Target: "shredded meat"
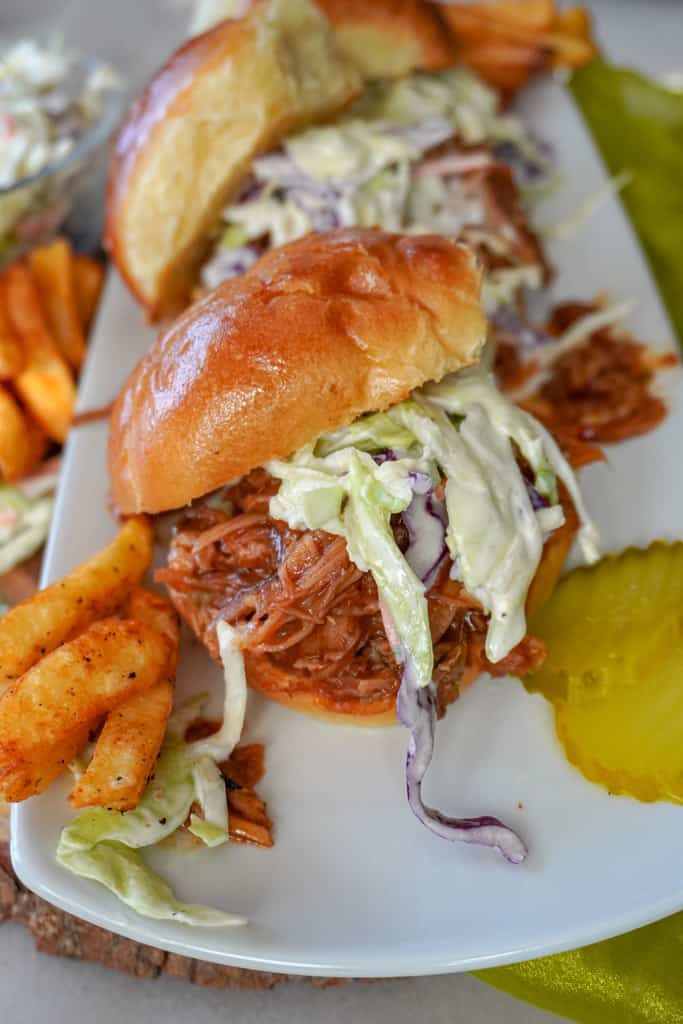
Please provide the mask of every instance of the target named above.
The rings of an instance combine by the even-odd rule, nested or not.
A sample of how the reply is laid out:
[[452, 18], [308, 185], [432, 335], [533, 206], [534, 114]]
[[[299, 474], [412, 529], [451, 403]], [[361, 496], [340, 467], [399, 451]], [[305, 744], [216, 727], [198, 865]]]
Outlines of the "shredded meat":
[[[225, 782], [229, 815], [229, 838], [235, 842], [267, 847], [273, 846], [272, 823], [268, 817], [266, 804], [256, 793], [255, 788], [265, 774], [265, 747], [261, 744], [238, 745], [226, 761], [220, 763], [219, 767]], [[189, 725], [184, 738], [189, 742], [211, 735], [220, 728], [220, 721], [201, 718]], [[201, 813], [201, 809], [195, 802], [184, 826], [189, 826], [191, 813]]]
[[[179, 613], [218, 658], [215, 623], [220, 617], [241, 630], [249, 677], [262, 689], [283, 694], [312, 694], [320, 706], [345, 713], [369, 714], [392, 709], [400, 677], [383, 624], [374, 580], [350, 563], [344, 539], [322, 531], [296, 531], [267, 515], [268, 500], [278, 485], [264, 470], [257, 470], [223, 494], [235, 513], [201, 503], [179, 524], [170, 551], [168, 565], [156, 577], [167, 584]], [[490, 666], [483, 652], [487, 621], [481, 609], [460, 584], [449, 579], [447, 565], [428, 595], [428, 602], [441, 710], [457, 696], [461, 685], [485, 670], [498, 674], [530, 672], [544, 656], [543, 644], [528, 637], [503, 661]]]
[[[645, 433], [655, 428], [666, 415], [666, 404], [651, 390], [656, 371], [677, 364], [674, 354], [657, 354], [646, 346], [619, 333], [611, 326], [593, 332], [587, 341], [560, 356], [551, 364], [549, 374], [537, 391], [519, 403], [549, 427], [564, 446], [579, 453], [573, 464], [585, 464], [588, 459], [581, 456], [582, 445], [589, 442], [606, 443], [616, 442]], [[523, 361], [510, 336], [497, 338], [497, 377], [502, 390], [509, 391], [522, 387], [532, 378], [536, 368], [533, 361]], [[560, 305], [555, 308], [546, 327], [548, 334], [559, 336], [581, 318], [597, 309], [598, 305], [573, 302]]]
[[489, 166], [467, 175], [466, 180], [473, 193], [480, 196], [484, 205], [486, 226], [506, 243], [506, 256], [481, 243], [468, 227], [461, 234], [460, 240], [472, 246], [478, 254], [487, 271], [513, 266], [540, 266], [543, 283], [549, 283], [552, 273], [537, 235], [531, 228], [511, 169], [507, 164], [496, 161]]
[[[447, 141], [431, 149], [414, 171], [418, 177], [441, 176], [448, 178], [451, 174], [457, 178], [466, 197], [480, 203], [483, 211], [483, 224], [475, 226], [465, 226], [457, 238], [474, 250], [485, 271], [526, 266], [539, 266], [543, 283], [548, 283], [553, 275], [538, 237], [531, 227], [512, 171], [508, 164], [495, 159], [490, 149], [482, 146], [465, 144], [461, 138]], [[497, 245], [488, 240], [486, 234], [494, 235]]]

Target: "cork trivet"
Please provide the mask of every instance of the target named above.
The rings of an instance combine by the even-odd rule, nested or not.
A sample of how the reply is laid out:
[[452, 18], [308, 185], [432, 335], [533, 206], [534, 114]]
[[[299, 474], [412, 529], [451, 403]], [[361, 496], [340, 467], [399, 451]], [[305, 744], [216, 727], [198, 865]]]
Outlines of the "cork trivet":
[[54, 907], [27, 890], [14, 875], [10, 862], [6, 819], [0, 818], [0, 924], [12, 922], [25, 926], [31, 932], [38, 951], [51, 955], [94, 962], [142, 978], [172, 977], [212, 988], [250, 990], [268, 990], [284, 982], [308, 982], [315, 987], [322, 988], [344, 984], [347, 979], [311, 978], [247, 970], [205, 962], [162, 951], [113, 934], [79, 919]]

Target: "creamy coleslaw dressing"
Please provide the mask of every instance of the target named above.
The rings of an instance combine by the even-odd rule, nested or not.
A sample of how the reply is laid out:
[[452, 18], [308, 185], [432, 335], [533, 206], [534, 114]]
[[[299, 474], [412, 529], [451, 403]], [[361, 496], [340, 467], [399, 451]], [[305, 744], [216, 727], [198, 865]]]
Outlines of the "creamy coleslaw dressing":
[[[265, 238], [270, 246], [280, 246], [309, 232], [347, 226], [380, 226], [386, 230], [416, 233], [435, 232], [456, 238], [463, 229], [484, 228], [487, 216], [482, 201], [463, 187], [458, 175], [490, 154], [473, 154], [467, 150], [449, 154], [450, 173], [435, 174], [437, 159], [424, 175], [415, 169], [427, 152], [450, 139], [457, 146], [509, 142], [538, 169], [546, 166], [537, 146], [516, 118], [498, 113], [496, 94], [463, 68], [437, 74], [415, 73], [403, 81], [380, 83], [370, 87], [347, 116], [330, 125], [305, 129], [285, 140], [281, 151], [256, 158], [252, 168], [255, 185], [222, 212], [223, 235], [201, 274], [206, 287], [215, 287], [221, 280], [244, 272], [259, 253]], [[510, 272], [495, 272], [486, 299], [492, 307], [507, 300], [520, 285], [539, 286], [542, 278], [541, 269], [531, 265]], [[502, 236], [496, 241], [506, 250]]]
[[[597, 535], [585, 509], [573, 472], [545, 427], [500, 394], [489, 371], [478, 365], [425, 388], [383, 414], [362, 419], [295, 454], [290, 460], [269, 462], [265, 467], [282, 482], [280, 492], [271, 499], [270, 513], [295, 528], [325, 528], [346, 537], [350, 560], [374, 576], [384, 606], [389, 609], [394, 628], [416, 664], [421, 686], [431, 681], [431, 665], [424, 652], [430, 640], [423, 585], [418, 593], [406, 579], [404, 567], [414, 576], [389, 531], [378, 531], [377, 509], [388, 515], [408, 509], [420, 492], [415, 484], [419, 477], [445, 478], [448, 549], [467, 591], [480, 602], [489, 619], [485, 651], [491, 662], [501, 661], [526, 634], [525, 605], [528, 590], [539, 566], [547, 533], [565, 521], [557, 496], [557, 478], [565, 484], [581, 518], [580, 540], [587, 561], [597, 558]], [[532, 469], [536, 489], [548, 499], [549, 508], [533, 509], [526, 481], [516, 461], [515, 444]], [[355, 446], [376, 451], [391, 449], [391, 458], [378, 465], [368, 453]], [[410, 591], [413, 611], [397, 600], [396, 590]], [[415, 619], [422, 623], [419, 638], [415, 630]], [[403, 447], [395, 449], [397, 430]], [[362, 489], [357, 482], [362, 470], [364, 477]]]
[[448, 544], [452, 559], [457, 560], [465, 587], [489, 615], [485, 652], [492, 663], [500, 660], [525, 637], [526, 629], [524, 606], [528, 590], [539, 564], [543, 547], [543, 532], [530, 500], [507, 434], [497, 428], [480, 404], [470, 405], [458, 430], [439, 409], [424, 403], [399, 407], [397, 413], [437, 462], [446, 476], [445, 492], [448, 515]]
[[[446, 378], [437, 384], [428, 385], [424, 392], [431, 401], [452, 415], [467, 415], [467, 410], [479, 405], [497, 429], [515, 442], [537, 476], [550, 472], [564, 484], [575, 506], [581, 522], [579, 538], [585, 560], [593, 563], [599, 556], [597, 531], [589, 516], [574, 473], [551, 434], [539, 421], [501, 394], [497, 387], [492, 373], [479, 364]], [[548, 486], [542, 483], [538, 490], [550, 497]]]
[[[583, 548], [588, 557], [594, 555], [595, 530], [585, 514], [573, 474], [549, 434], [532, 417], [513, 406], [498, 391], [487, 367], [477, 366], [417, 392], [385, 413], [367, 416], [297, 452], [290, 459], [270, 462], [265, 468], [281, 481], [280, 491], [270, 500], [270, 514], [296, 528], [328, 528], [345, 537], [350, 560], [374, 578], [386, 634], [402, 674], [396, 702], [397, 716], [409, 733], [406, 761], [406, 789], [409, 806], [420, 822], [443, 839], [494, 847], [511, 863], [521, 863], [527, 855], [525, 845], [516, 833], [496, 817], [452, 817], [426, 804], [421, 786], [433, 755], [436, 730], [437, 688], [433, 680], [434, 656], [426, 591], [448, 550], [458, 577], [487, 614], [486, 655], [492, 664], [503, 659], [526, 635], [525, 605], [528, 591], [540, 563], [547, 534], [565, 521], [557, 492], [557, 478], [565, 482], [582, 517]], [[404, 554], [398, 547], [390, 517], [400, 512], [411, 540]], [[533, 489], [546, 497], [547, 505], [538, 508], [517, 460], [518, 449], [534, 474]], [[446, 515], [434, 489], [444, 479]]]

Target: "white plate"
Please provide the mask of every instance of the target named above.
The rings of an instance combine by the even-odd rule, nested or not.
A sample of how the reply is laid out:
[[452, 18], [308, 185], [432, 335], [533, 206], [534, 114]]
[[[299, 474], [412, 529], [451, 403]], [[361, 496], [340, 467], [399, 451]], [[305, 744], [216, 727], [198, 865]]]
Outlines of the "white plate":
[[[539, 697], [529, 698], [517, 681], [480, 681], [439, 725], [437, 758], [427, 781], [428, 801], [460, 815], [494, 814], [518, 828], [531, 851], [526, 864], [515, 868], [485, 849], [450, 845], [421, 828], [406, 806], [403, 776], [406, 735], [401, 728], [380, 730], [325, 725], [250, 696], [247, 737], [267, 743], [267, 775], [260, 787], [276, 824], [276, 845], [270, 852], [238, 846], [192, 852], [156, 851], [152, 859], [185, 900], [200, 901], [248, 915], [252, 924], [243, 929], [209, 930], [144, 920], [126, 909], [98, 885], [69, 875], [53, 859], [60, 828], [69, 818], [66, 781], [12, 811], [12, 858], [22, 882], [49, 901], [104, 928], [168, 950], [236, 966], [319, 975], [390, 976], [457, 971], [516, 961], [582, 945], [638, 926], [683, 908], [683, 808], [666, 804], [648, 805], [612, 796], [585, 781], [564, 759], [554, 735], [549, 706]], [[681, 378], [677, 371], [667, 377], [672, 413], [659, 431], [612, 450], [609, 466], [590, 467], [583, 475], [583, 488], [610, 550], [683, 535], [683, 478], [679, 453], [683, 422]], [[555, 248], [557, 298], [590, 297], [599, 289], [638, 299], [631, 326], [646, 340], [667, 349], [672, 335], [636, 242], [617, 202], [610, 202], [575, 239]], [[101, 422], [75, 431], [69, 443], [55, 523], [46, 559], [45, 582], [57, 578], [110, 539], [115, 527], [106, 510], [105, 427]], [[606, 176], [570, 99], [557, 85], [545, 85], [527, 99], [527, 111], [538, 132], [554, 143], [568, 183], [563, 194], [541, 211], [548, 221], [570, 210]], [[81, 392], [82, 409], [108, 402], [152, 336], [118, 280], [109, 283]], [[210, 686], [220, 695], [220, 674], [198, 646], [186, 643], [179, 676], [181, 694]]]

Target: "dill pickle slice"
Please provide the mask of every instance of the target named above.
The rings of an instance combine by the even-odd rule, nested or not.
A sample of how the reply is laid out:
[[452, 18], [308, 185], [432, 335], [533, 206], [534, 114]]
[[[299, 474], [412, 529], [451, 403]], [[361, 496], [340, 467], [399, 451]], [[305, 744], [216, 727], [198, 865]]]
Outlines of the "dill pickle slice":
[[543, 693], [554, 705], [557, 732], [568, 758], [588, 778], [616, 794], [628, 794], [643, 801], [666, 800], [683, 803], [683, 542], [672, 544], [657, 542], [645, 550], [629, 549], [620, 555], [607, 557], [595, 566], [573, 572], [562, 580], [550, 601], [533, 620], [530, 628], [548, 644], [549, 654], [545, 664], [525, 682], [531, 690]]
[[531, 619], [530, 631], [544, 640], [548, 647], [548, 656], [539, 671], [525, 681], [529, 690], [542, 692], [548, 699], [580, 702], [608, 695], [615, 688], [636, 684], [667, 658], [673, 647], [683, 641], [683, 541], [670, 544], [658, 541], [646, 549], [631, 548], [616, 556], [608, 556], [595, 565], [575, 570], [561, 581], [550, 601]]
[[559, 702], [555, 707], [557, 732], [569, 760], [591, 781], [601, 784], [614, 794], [628, 794], [642, 801], [666, 800], [683, 804], [683, 644], [675, 646], [653, 672], [646, 674], [635, 684], [615, 689], [602, 699], [579, 703]]

